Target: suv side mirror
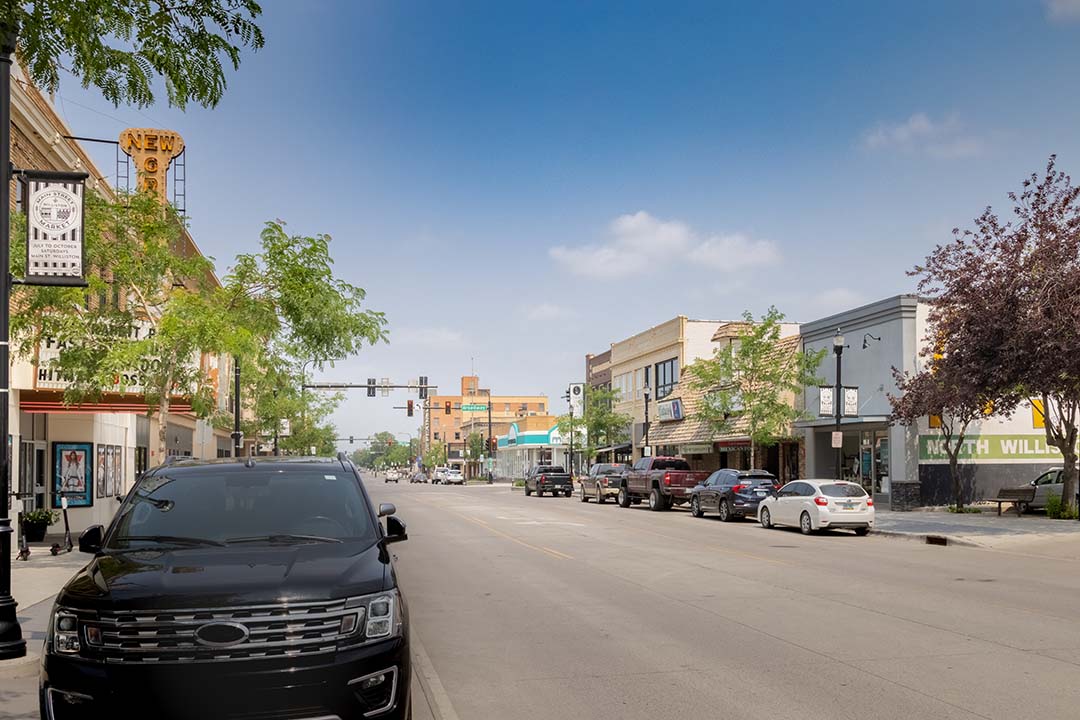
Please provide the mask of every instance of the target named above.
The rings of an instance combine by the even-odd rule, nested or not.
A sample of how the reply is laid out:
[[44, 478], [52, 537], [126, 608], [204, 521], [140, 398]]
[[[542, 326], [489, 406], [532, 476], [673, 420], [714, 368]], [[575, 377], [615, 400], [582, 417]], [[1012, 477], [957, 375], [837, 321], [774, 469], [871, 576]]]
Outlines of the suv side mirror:
[[386, 528], [386, 534], [385, 539], [387, 543], [391, 543], [400, 542], [408, 539], [406, 524], [400, 519], [392, 515], [387, 517]]
[[379, 505], [378, 517], [393, 516], [396, 512], [396, 506], [391, 503], [383, 503]]
[[102, 525], [93, 525], [84, 530], [79, 537], [79, 548], [80, 552], [92, 554], [98, 553], [101, 549], [103, 541], [104, 529]]

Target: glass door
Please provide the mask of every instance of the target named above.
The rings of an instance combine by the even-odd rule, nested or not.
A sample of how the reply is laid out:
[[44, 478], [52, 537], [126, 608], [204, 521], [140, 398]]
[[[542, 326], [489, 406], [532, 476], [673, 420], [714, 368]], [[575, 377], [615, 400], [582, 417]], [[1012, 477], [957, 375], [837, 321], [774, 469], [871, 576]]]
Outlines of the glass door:
[[877, 495], [888, 495], [890, 491], [889, 477], [890, 447], [887, 431], [880, 431], [875, 433], [874, 454], [874, 483], [873, 492]]

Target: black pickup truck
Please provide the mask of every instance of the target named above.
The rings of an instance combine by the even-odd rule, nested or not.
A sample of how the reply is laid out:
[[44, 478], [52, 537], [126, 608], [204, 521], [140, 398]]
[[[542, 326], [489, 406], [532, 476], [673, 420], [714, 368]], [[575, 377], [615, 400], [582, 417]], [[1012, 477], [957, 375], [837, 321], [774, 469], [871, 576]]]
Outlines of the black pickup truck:
[[525, 496], [531, 496], [534, 492], [539, 496], [543, 496], [546, 491], [556, 496], [560, 494], [570, 497], [573, 490], [573, 485], [571, 477], [562, 466], [548, 465], [537, 465], [530, 470], [525, 480]]

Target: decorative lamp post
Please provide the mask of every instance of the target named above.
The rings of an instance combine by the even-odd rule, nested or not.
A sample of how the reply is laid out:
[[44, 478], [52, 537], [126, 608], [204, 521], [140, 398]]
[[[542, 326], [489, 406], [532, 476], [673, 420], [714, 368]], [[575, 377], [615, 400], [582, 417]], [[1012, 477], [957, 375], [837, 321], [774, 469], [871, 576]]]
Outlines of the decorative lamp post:
[[649, 432], [650, 426], [649, 405], [651, 393], [651, 387], [646, 376], [643, 392], [645, 410], [644, 413], [644, 451], [651, 456], [651, 449], [649, 445]]
[[[833, 348], [836, 358], [836, 383], [834, 393], [835, 432], [842, 433], [841, 424], [843, 408], [842, 403], [841, 359], [845, 345], [845, 338], [838, 327], [833, 339]], [[836, 450], [836, 471], [838, 480], [843, 480], [843, 458], [842, 435], [840, 435], [841, 440]]]

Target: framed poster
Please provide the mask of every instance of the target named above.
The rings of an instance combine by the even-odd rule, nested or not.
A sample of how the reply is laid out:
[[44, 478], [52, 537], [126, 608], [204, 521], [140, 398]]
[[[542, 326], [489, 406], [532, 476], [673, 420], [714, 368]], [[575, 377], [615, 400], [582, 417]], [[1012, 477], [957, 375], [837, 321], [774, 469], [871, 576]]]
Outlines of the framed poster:
[[114, 497], [121, 493], [122, 467], [122, 448], [118, 446], [109, 446], [109, 472], [108, 497]]
[[100, 498], [106, 497], [106, 492], [104, 483], [99, 480], [106, 477], [106, 448], [102, 445], [98, 445], [96, 451], [97, 458], [95, 475], [99, 478], [97, 485], [96, 496]]
[[106, 456], [105, 465], [105, 474], [99, 478], [99, 484], [105, 486], [105, 493], [106, 497], [112, 496], [113, 492], [112, 488], [115, 460], [114, 447], [110, 445], [105, 447]]
[[94, 472], [92, 443], [53, 442], [53, 479], [52, 508], [61, 509], [61, 494], [67, 498], [69, 507], [79, 507], [92, 506], [94, 501], [93, 490]]

